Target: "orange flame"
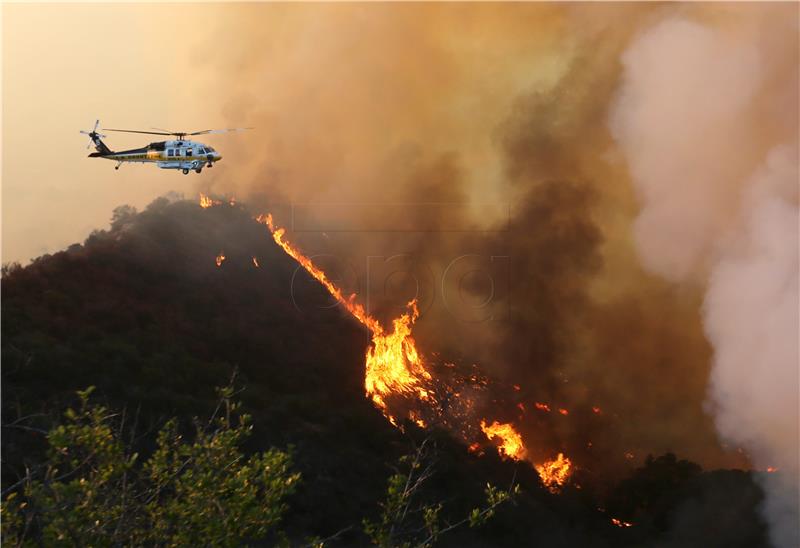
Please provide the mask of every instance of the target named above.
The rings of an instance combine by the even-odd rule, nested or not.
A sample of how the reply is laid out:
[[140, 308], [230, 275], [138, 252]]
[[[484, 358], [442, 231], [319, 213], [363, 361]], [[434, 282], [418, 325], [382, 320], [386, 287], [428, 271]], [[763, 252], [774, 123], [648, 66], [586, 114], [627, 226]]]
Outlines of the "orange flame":
[[214, 204], [214, 200], [211, 199], [208, 195], [201, 193], [200, 194], [199, 203], [201, 207], [205, 209], [206, 208], [212, 207]]
[[352, 294], [347, 297], [329, 280], [323, 271], [318, 268], [301, 252], [284, 239], [285, 228], [276, 228], [271, 214], [257, 216], [256, 220], [268, 227], [275, 242], [289, 255], [304, 267], [316, 280], [322, 284], [337, 301], [361, 323], [367, 327], [373, 333], [382, 333], [382, 328], [376, 320], [368, 315], [362, 306], [355, 302], [356, 295]]
[[381, 331], [373, 331], [372, 346], [367, 350], [365, 386], [367, 393], [380, 408], [386, 410], [386, 397], [392, 394], [415, 395], [424, 400], [429, 398], [429, 393], [422, 385], [431, 378], [416, 348], [415, 342], [411, 335], [411, 328], [419, 314], [415, 300], [408, 304], [411, 312], [403, 314], [393, 321], [393, 333], [385, 334]]
[[485, 435], [491, 440], [497, 438], [499, 439], [499, 447], [502, 453], [515, 460], [519, 460], [524, 458], [526, 454], [525, 448], [520, 435], [511, 424], [506, 423], [504, 424], [496, 421], [487, 427], [485, 420], [481, 420], [480, 426]]
[[372, 333], [372, 344], [366, 353], [366, 364], [365, 387], [367, 394], [395, 425], [397, 421], [389, 414], [386, 399], [390, 395], [415, 395], [424, 400], [429, 398], [429, 392], [422, 386], [431, 378], [411, 336], [411, 329], [419, 314], [415, 299], [408, 303], [409, 311], [394, 320], [392, 333], [387, 333], [376, 319], [370, 316], [361, 304], [355, 302], [356, 294], [351, 294], [346, 297], [327, 277], [325, 273], [314, 265], [310, 259], [284, 239], [285, 229], [276, 227], [271, 214], [258, 216], [257, 220], [268, 227], [276, 243], [307, 270], [317, 281], [321, 283], [338, 302]]
[[535, 465], [535, 468], [539, 474], [543, 483], [551, 493], [558, 493], [570, 475], [572, 463], [569, 458], [565, 457], [563, 453], [558, 453], [557, 458], [553, 460], [547, 461], [539, 465]]
[[[199, 193], [199, 204], [203, 209], [209, 208], [213, 206], [221, 205], [225, 202], [211, 198], [210, 196], [203, 193]], [[235, 197], [232, 197], [226, 202], [232, 207], [236, 205]]]
[[415, 411], [410, 411], [409, 413], [409, 417], [415, 424], [421, 428], [427, 428], [427, 422], [423, 419], [419, 417]]
[[618, 527], [629, 527], [633, 526], [633, 523], [623, 521], [616, 518], [611, 518], [611, 522]]
[[569, 414], [569, 412], [568, 410], [563, 408], [559, 408], [558, 411], [560, 414], [565, 416]]
[[224, 254], [224, 252], [220, 252], [220, 254], [216, 257], [215, 261], [217, 267], [220, 267], [223, 262], [224, 262], [226, 258]]
[[[432, 376], [416, 347], [412, 334], [412, 327], [420, 315], [415, 299], [408, 303], [408, 311], [392, 321], [392, 332], [387, 332], [378, 321], [367, 313], [363, 306], [355, 301], [356, 294], [345, 295], [310, 259], [285, 239], [286, 229], [276, 226], [271, 214], [257, 216], [257, 221], [267, 226], [274, 240], [287, 254], [293, 258], [315, 279], [354, 317], [371, 332], [372, 343], [366, 352], [365, 377], [365, 389], [367, 394], [393, 425], [398, 426], [397, 419], [389, 412], [387, 398], [393, 396], [412, 397], [436, 406], [436, 398], [431, 387]], [[482, 419], [479, 426], [489, 440], [497, 440], [500, 452], [516, 461], [526, 458], [527, 452], [521, 437], [512, 424], [495, 422], [489, 425]], [[566, 481], [571, 471], [571, 461], [559, 452], [557, 459], [534, 466], [545, 484], [552, 492], [557, 492]], [[407, 416], [421, 427], [427, 427], [427, 422], [414, 411], [410, 411]], [[550, 407], [546, 404], [535, 402], [536, 409], [550, 411]], [[468, 448], [472, 453], [480, 450], [480, 443], [474, 442]], [[473, 375], [472, 381], [485, 383], [486, 379], [480, 379]]]

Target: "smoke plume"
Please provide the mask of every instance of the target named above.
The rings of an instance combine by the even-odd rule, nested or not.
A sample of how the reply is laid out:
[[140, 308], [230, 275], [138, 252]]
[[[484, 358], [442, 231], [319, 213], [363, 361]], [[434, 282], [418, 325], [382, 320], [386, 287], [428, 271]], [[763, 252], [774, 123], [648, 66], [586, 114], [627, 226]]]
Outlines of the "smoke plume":
[[777, 468], [778, 472], [761, 478], [766, 491], [764, 513], [771, 526], [771, 538], [777, 547], [798, 546], [798, 278], [798, 165], [797, 116], [798, 54], [796, 6], [760, 7], [747, 6], [688, 17], [671, 17], [654, 24], [641, 33], [623, 54], [624, 76], [610, 124], [627, 160], [642, 209], [634, 222], [635, 246], [646, 268], [676, 283], [699, 284], [704, 287], [703, 324], [714, 353], [707, 401], [723, 438], [746, 449], [757, 469]]
[[[598, 479], [625, 472], [649, 454], [674, 451], [705, 466], [781, 468], [769, 481], [796, 477], [796, 353], [797, 233], [790, 230], [798, 199], [791, 182], [796, 173], [797, 30], [792, 6], [562, 5], [536, 4], [224, 5], [209, 43], [215, 83], [204, 96], [216, 98], [232, 126], [255, 125], [258, 134], [230, 149], [201, 190], [234, 195], [259, 210], [271, 210], [291, 240], [383, 321], [391, 320], [411, 297], [419, 297], [421, 317], [414, 330], [422, 351], [476, 366], [514, 396], [483, 402], [499, 421], [517, 420], [530, 450], [543, 456], [564, 449]], [[518, 412], [538, 401], [571, 410], [569, 415]], [[292, 215], [281, 217], [286, 202], [294, 205]], [[770, 495], [767, 506], [784, 499]]]

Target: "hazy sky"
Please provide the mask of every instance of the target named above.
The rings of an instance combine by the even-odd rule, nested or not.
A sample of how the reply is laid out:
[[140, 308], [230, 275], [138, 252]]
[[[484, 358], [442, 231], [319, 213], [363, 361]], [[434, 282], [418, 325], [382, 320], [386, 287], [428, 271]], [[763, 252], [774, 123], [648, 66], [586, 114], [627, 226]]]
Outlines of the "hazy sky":
[[[124, 203], [142, 208], [154, 198], [172, 190], [189, 195], [197, 182], [195, 173], [184, 176], [179, 171], [159, 169], [152, 165], [128, 164], [115, 171], [112, 161], [86, 158], [88, 138], [78, 130], [90, 130], [97, 117], [103, 126], [146, 130], [152, 126], [191, 131], [224, 125], [214, 98], [204, 99], [204, 89], [220, 84], [195, 75], [209, 53], [199, 36], [217, 8], [211, 5], [161, 4], [117, 5], [92, 3], [71, 5], [3, 4], [3, 81], [2, 260], [26, 262], [44, 253], [53, 253], [74, 242], [82, 242], [94, 228], [106, 228], [113, 208]], [[105, 141], [113, 149], [134, 148], [159, 139], [155, 136], [110, 133]], [[236, 140], [215, 134], [205, 141], [219, 148]], [[225, 170], [224, 160], [214, 169]]]
[[[140, 207], [172, 190], [190, 197], [200, 188], [246, 195], [255, 179], [286, 194], [284, 199], [330, 201], [350, 192], [399, 186], [402, 174], [391, 166], [413, 171], [415, 164], [395, 160], [404, 155], [426, 160], [455, 151], [480, 203], [507, 203], [496, 142], [498, 125], [506, 118], [517, 95], [533, 86], [548, 90], [564, 71], [564, 59], [572, 50], [571, 33], [562, 31], [568, 18], [559, 6], [542, 4], [496, 6], [456, 4], [397, 5], [335, 4], [87, 4], [3, 4], [3, 83], [2, 260], [22, 262], [84, 240], [92, 230], [106, 227], [113, 208], [124, 203]], [[246, 135], [211, 135], [202, 139], [224, 153], [225, 159], [199, 176], [140, 164], [125, 164], [116, 172], [112, 161], [87, 158], [88, 138], [78, 131], [90, 129], [98, 117], [102, 127], [141, 129], [161, 127], [185, 131], [256, 124], [256, 131]], [[113, 149], [133, 148], [161, 139], [156, 136], [110, 133], [104, 141]]]
[[[200, 187], [245, 194], [254, 179], [270, 182], [278, 173], [289, 200], [308, 200], [332, 200], [348, 189], [378, 188], [395, 184], [383, 180], [386, 165], [414, 166], [394, 159], [422, 149], [457, 152], [483, 203], [504, 202], [495, 128], [506, 117], [517, 94], [533, 85], [549, 87], [563, 71], [562, 54], [571, 50], [569, 33], [562, 33], [563, 11], [543, 3], [502, 8], [488, 5], [244, 4], [87, 4], [3, 4], [3, 87], [2, 260], [22, 262], [84, 240], [92, 230], [106, 227], [114, 207], [127, 203], [140, 208], [170, 190], [192, 196]], [[145, 129], [156, 127], [189, 130], [257, 124], [256, 131], [245, 135], [211, 135], [202, 139], [224, 153], [225, 159], [199, 176], [140, 164], [124, 165], [116, 172], [112, 161], [87, 158], [88, 138], [78, 131], [90, 129], [98, 117], [102, 127]], [[109, 133], [105, 141], [113, 150], [138, 147], [161, 138], [155, 136]], [[462, 40], [463, 29], [470, 29], [471, 39]]]

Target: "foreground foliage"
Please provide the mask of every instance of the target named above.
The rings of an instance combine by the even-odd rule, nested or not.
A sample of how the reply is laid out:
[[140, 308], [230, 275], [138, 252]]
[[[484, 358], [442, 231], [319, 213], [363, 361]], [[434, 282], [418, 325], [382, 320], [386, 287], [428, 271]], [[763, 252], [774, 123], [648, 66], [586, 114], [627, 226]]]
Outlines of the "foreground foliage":
[[291, 458], [288, 453], [274, 449], [246, 457], [239, 448], [251, 432], [250, 416], [239, 413], [239, 404], [232, 400], [233, 390], [230, 386], [220, 390], [220, 404], [217, 411], [207, 423], [194, 422], [190, 440], [182, 436], [176, 419], [169, 420], [158, 434], [156, 449], [150, 458], [140, 463], [138, 454], [130, 451], [122, 440], [123, 424], [107, 408], [88, 402], [92, 388], [79, 392], [80, 406], [65, 413], [65, 423], [54, 427], [48, 433], [48, 463], [42, 471], [28, 470], [20, 488], [7, 496], [2, 507], [2, 542], [9, 546], [69, 544], [103, 546], [142, 545], [169, 546], [238, 546], [250, 539], [261, 538], [276, 530], [286, 506], [284, 499], [294, 491], [300, 475], [291, 471]]
[[413, 454], [402, 457], [399, 462], [404, 469], [398, 471], [389, 478], [385, 500], [380, 504], [381, 510], [380, 518], [375, 521], [364, 519], [363, 524], [364, 530], [373, 544], [382, 548], [427, 548], [434, 545], [441, 536], [466, 524], [470, 527], [476, 527], [484, 524], [493, 516], [497, 507], [511, 500], [520, 493], [519, 485], [513, 482], [508, 491], [502, 491], [488, 483], [485, 490], [486, 501], [484, 507], [474, 508], [467, 516], [454, 522], [447, 522], [442, 519], [443, 502], [418, 502], [419, 492], [433, 473], [434, 464], [433, 457], [428, 446], [430, 440], [426, 438]]
[[[59, 544], [101, 546], [238, 546], [271, 536], [282, 544], [289, 543], [277, 527], [286, 508], [285, 498], [294, 492], [301, 475], [292, 472], [290, 454], [275, 449], [245, 457], [240, 448], [253, 429], [248, 415], [240, 413], [232, 384], [219, 390], [220, 402], [209, 422], [194, 421], [191, 437], [182, 436], [177, 419], [171, 419], [160, 429], [152, 455], [142, 462], [123, 440], [125, 429], [124, 418], [89, 400], [94, 387], [78, 392], [79, 405], [64, 412], [64, 423], [53, 426], [47, 433], [48, 461], [37, 470], [28, 470], [23, 479], [10, 489], [2, 505], [2, 542], [12, 546], [35, 546]], [[451, 523], [442, 518], [443, 502], [420, 502], [420, 494], [433, 473], [436, 454], [428, 438], [412, 454], [400, 458], [398, 471], [390, 477], [378, 521], [362, 520], [363, 531], [373, 544], [382, 548], [429, 548], [444, 534], [467, 524], [472, 528], [487, 523], [499, 506], [519, 495], [519, 486], [513, 482], [508, 491], [501, 491], [487, 483], [485, 507], [474, 508], [468, 515]], [[323, 547], [353, 527], [348, 527], [326, 539], [310, 539], [309, 546]]]

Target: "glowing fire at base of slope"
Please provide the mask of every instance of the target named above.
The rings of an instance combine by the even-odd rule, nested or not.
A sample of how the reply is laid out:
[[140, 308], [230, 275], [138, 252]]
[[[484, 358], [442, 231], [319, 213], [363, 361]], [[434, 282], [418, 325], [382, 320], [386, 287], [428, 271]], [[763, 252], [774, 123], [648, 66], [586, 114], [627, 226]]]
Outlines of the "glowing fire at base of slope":
[[[516, 460], [525, 459], [527, 453], [520, 434], [516, 430], [511, 424], [494, 422], [490, 425], [486, 424], [485, 420], [481, 420], [481, 429], [489, 440], [497, 440], [498, 446], [501, 453]], [[572, 462], [560, 452], [557, 458], [534, 466], [546, 488], [553, 493], [557, 493], [565, 484], [571, 472]]]
[[503, 424], [496, 421], [487, 426], [485, 420], [481, 420], [480, 427], [489, 440], [497, 439], [500, 451], [504, 454], [516, 460], [520, 460], [526, 457], [526, 453], [525, 448], [520, 434], [514, 428], [511, 424]]
[[545, 486], [553, 493], [557, 493], [566, 482], [570, 474], [572, 463], [563, 453], [559, 453], [556, 459], [534, 466], [537, 471]]

